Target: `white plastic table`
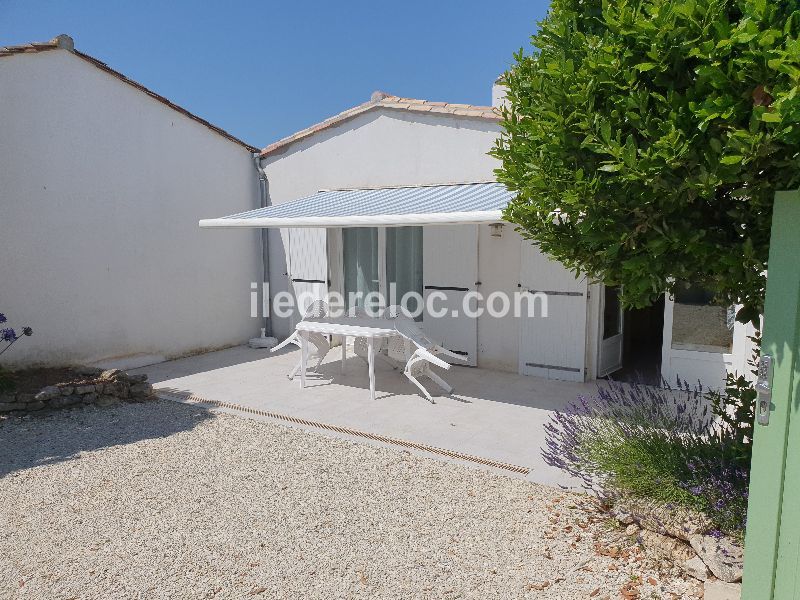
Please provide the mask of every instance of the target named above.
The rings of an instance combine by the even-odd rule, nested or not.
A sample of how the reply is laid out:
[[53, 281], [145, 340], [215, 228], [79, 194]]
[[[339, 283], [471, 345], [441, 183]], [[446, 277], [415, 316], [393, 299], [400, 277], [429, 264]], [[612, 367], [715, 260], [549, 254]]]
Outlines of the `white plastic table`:
[[337, 335], [342, 337], [341, 361], [343, 370], [346, 357], [346, 337], [362, 337], [367, 339], [368, 345], [368, 359], [370, 394], [370, 399], [374, 401], [375, 397], [375, 378], [374, 374], [375, 350], [375, 339], [386, 338], [398, 335], [392, 320], [388, 319], [365, 317], [342, 317], [340, 318], [329, 318], [309, 319], [299, 322], [296, 327], [301, 343], [301, 360], [300, 377], [301, 387], [305, 387], [307, 344], [306, 333], [313, 332], [325, 335]]

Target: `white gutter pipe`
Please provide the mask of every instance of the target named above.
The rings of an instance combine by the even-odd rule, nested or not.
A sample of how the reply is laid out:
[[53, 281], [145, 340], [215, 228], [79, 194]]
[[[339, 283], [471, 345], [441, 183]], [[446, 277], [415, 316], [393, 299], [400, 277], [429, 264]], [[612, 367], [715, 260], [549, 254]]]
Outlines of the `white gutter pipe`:
[[[255, 153], [253, 156], [255, 168], [258, 174], [259, 198], [260, 209], [269, 206], [268, 181], [266, 175], [261, 166], [261, 160], [260, 153]], [[262, 229], [260, 233], [261, 237], [262, 255], [262, 270], [263, 282], [270, 283], [269, 248], [269, 229]], [[272, 335], [270, 313], [271, 315], [270, 297], [264, 299], [263, 303], [267, 308], [267, 313], [263, 316], [264, 320], [264, 333], [267, 337]]]

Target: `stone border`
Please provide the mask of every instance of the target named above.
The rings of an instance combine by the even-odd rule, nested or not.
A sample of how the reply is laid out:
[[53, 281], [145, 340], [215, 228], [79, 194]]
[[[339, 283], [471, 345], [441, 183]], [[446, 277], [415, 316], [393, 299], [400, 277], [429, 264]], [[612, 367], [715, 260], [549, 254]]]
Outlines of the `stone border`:
[[16, 414], [64, 408], [75, 405], [88, 405], [107, 406], [123, 402], [140, 402], [154, 398], [152, 385], [148, 383], [146, 374], [130, 375], [118, 369], [105, 370], [99, 369], [84, 368], [77, 370], [84, 378], [45, 387], [36, 394], [18, 393], [0, 396], [0, 414]]
[[626, 533], [637, 536], [639, 543], [682, 569], [685, 574], [704, 582], [709, 582], [715, 578], [729, 585], [741, 582], [743, 569], [743, 549], [729, 537], [708, 535], [712, 524], [705, 515], [686, 509], [632, 497], [621, 497], [614, 500], [608, 512], [622, 525], [627, 525]]

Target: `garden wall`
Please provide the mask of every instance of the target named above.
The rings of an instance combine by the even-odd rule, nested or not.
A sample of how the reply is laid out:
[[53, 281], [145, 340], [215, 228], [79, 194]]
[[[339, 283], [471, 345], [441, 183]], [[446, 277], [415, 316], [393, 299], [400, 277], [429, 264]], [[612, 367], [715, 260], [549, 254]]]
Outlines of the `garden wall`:
[[84, 368], [85, 378], [79, 379], [45, 387], [37, 393], [15, 393], [0, 395], [0, 413], [22, 413], [61, 408], [77, 405], [94, 404], [100, 406], [106, 406], [122, 402], [141, 402], [154, 397], [152, 385], [147, 382], [147, 374], [131, 375], [116, 369], [103, 371]]

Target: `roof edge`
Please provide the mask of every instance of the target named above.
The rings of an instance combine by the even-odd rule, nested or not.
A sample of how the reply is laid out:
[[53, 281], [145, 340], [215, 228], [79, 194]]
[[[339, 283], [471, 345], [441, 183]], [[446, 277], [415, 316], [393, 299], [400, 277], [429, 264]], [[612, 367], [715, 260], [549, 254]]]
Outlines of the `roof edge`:
[[56, 50], [64, 50], [70, 53], [142, 92], [179, 113], [202, 125], [213, 132], [243, 147], [253, 154], [258, 153], [259, 149], [247, 143], [217, 126], [176, 104], [165, 97], [151, 90], [142, 84], [129, 78], [120, 72], [112, 68], [105, 63], [87, 54], [75, 49], [73, 39], [64, 33], [47, 42], [34, 42], [16, 46], [0, 47], [0, 58], [23, 54], [30, 54]]
[[260, 157], [264, 158], [284, 149], [294, 143], [311, 137], [315, 134], [350, 120], [358, 116], [377, 109], [401, 110], [416, 113], [428, 113], [440, 116], [459, 118], [476, 119], [494, 122], [498, 122], [502, 119], [494, 107], [431, 101], [398, 97], [381, 91], [375, 91], [369, 101], [350, 108], [320, 122], [281, 139], [263, 148], [260, 153]]

